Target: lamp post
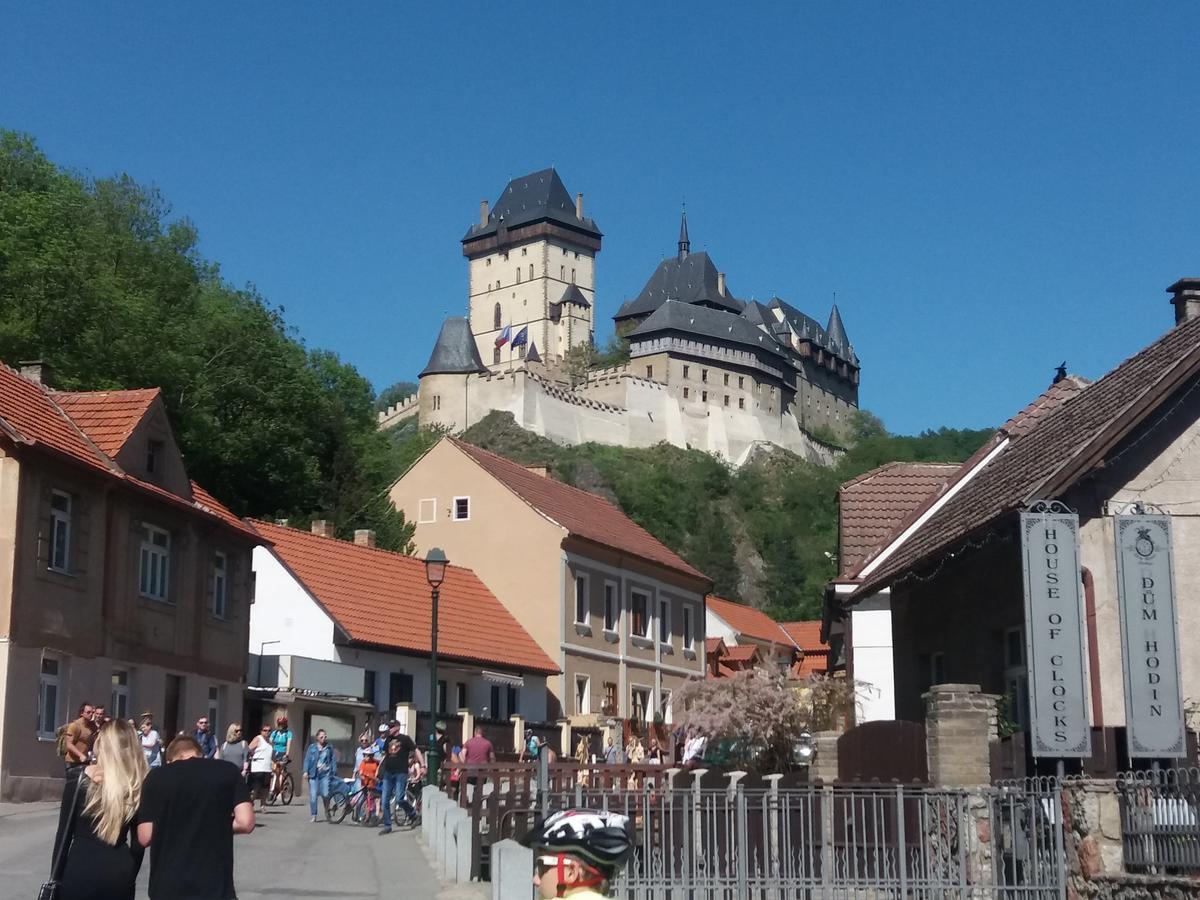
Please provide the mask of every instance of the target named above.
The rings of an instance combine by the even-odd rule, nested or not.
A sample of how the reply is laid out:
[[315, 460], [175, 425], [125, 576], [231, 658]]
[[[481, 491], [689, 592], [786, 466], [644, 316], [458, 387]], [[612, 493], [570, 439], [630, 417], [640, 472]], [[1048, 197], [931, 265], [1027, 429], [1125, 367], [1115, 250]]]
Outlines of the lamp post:
[[439, 588], [444, 581], [448, 560], [441, 548], [431, 548], [426, 555], [424, 561], [427, 579], [431, 589], [431, 603], [432, 609], [431, 624], [430, 687], [430, 722], [428, 738], [427, 767], [434, 784], [440, 784], [440, 749], [437, 745], [435, 724], [438, 711], [437, 647], [438, 635], [438, 616]]

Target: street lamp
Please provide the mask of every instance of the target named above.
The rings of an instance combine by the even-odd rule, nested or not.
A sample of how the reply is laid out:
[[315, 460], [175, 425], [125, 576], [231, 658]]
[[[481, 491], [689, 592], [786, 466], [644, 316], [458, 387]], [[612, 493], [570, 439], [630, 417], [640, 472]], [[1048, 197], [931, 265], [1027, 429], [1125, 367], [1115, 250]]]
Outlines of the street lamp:
[[793, 761], [798, 765], [806, 767], [811, 766], [816, 754], [816, 748], [811, 733], [807, 730], [802, 730], [793, 745]]
[[427, 767], [434, 784], [438, 784], [440, 780], [440, 749], [437, 745], [435, 723], [438, 711], [437, 706], [438, 685], [437, 670], [438, 613], [439, 589], [444, 580], [449, 560], [441, 549], [434, 547], [428, 551], [424, 560], [427, 580], [431, 588], [431, 602], [432, 606], [431, 627], [430, 686], [430, 728], [428, 736]]

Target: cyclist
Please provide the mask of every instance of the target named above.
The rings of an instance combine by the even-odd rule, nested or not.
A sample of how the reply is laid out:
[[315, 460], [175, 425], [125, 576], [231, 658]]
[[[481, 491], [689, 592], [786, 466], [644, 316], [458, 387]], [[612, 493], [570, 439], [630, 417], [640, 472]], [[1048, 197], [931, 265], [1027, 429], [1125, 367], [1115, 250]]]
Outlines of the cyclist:
[[574, 900], [597, 900], [608, 895], [617, 874], [629, 858], [634, 847], [634, 834], [629, 818], [620, 814], [590, 810], [563, 810], [536, 824], [520, 843], [535, 850], [535, 868], [533, 882], [540, 898], [570, 898]]
[[282, 787], [285, 770], [290, 761], [290, 755], [293, 738], [293, 733], [288, 727], [288, 717], [280, 715], [276, 720], [276, 728], [270, 732], [269, 739], [272, 746], [273, 773], [271, 790], [272, 796], [278, 793]]

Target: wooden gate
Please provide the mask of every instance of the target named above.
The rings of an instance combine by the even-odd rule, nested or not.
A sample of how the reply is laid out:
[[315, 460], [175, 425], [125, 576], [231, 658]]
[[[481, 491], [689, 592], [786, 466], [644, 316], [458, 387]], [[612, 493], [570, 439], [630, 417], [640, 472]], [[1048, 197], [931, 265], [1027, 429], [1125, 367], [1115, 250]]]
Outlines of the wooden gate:
[[844, 782], [897, 781], [901, 783], [928, 783], [925, 726], [919, 723], [904, 721], [875, 721], [854, 727], [839, 737], [837, 744], [839, 781]]

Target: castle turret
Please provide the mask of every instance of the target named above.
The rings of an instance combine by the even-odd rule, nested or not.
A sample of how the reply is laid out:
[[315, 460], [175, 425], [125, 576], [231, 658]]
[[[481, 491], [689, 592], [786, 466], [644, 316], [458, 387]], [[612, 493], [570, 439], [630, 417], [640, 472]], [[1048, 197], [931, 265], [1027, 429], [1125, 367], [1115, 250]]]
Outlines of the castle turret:
[[469, 380], [472, 376], [489, 372], [481, 360], [467, 317], [448, 317], [443, 323], [428, 363], [419, 375], [418, 404], [419, 423], [424, 427], [436, 424], [445, 426], [454, 431], [460, 431], [469, 426]]

